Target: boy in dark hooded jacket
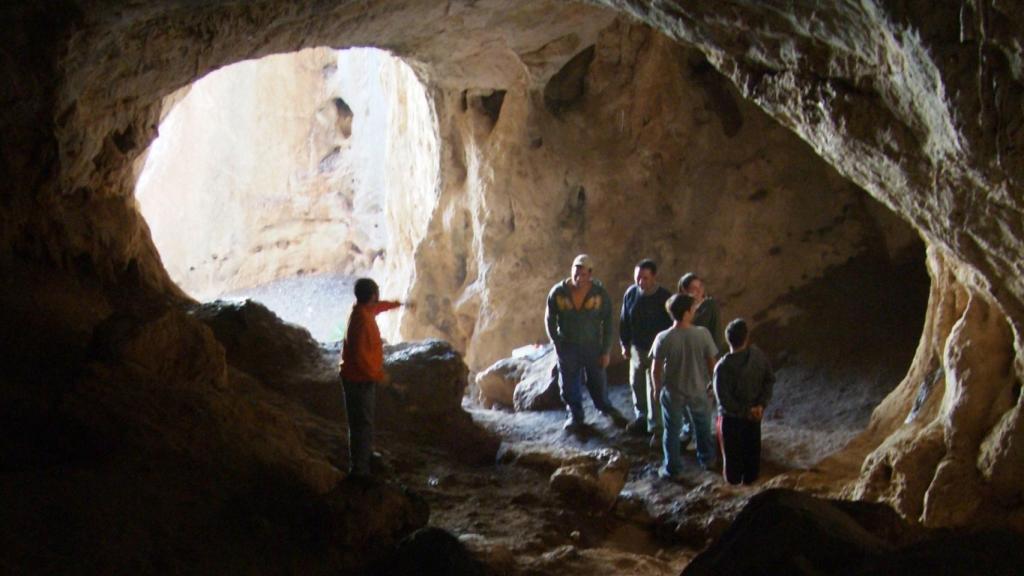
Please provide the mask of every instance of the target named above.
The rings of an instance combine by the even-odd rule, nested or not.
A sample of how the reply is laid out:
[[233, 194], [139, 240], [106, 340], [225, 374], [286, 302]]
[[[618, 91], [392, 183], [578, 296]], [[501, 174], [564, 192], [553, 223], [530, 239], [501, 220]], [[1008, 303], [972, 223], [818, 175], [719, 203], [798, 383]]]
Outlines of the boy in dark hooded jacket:
[[726, 481], [732, 484], [752, 484], [758, 477], [760, 465], [761, 423], [766, 405], [770, 401], [775, 378], [766, 355], [758, 348], [750, 344], [748, 327], [744, 320], [738, 318], [729, 323], [725, 332], [731, 350], [715, 366], [713, 385], [718, 404], [718, 430], [723, 460], [723, 471]]

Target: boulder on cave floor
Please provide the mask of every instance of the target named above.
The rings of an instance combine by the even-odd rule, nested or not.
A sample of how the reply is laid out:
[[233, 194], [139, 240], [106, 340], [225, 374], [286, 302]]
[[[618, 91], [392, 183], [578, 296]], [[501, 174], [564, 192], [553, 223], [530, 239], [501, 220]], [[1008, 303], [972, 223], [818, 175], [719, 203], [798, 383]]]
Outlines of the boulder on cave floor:
[[718, 540], [686, 567], [682, 574], [688, 576], [739, 574], [850, 575], [896, 574], [907, 575], [956, 574], [1019, 574], [1019, 567], [1024, 565], [1024, 536], [1010, 531], [930, 531], [905, 523], [894, 510], [883, 504], [826, 500], [793, 490], [771, 489], [755, 495]]
[[381, 428], [414, 438], [418, 441], [446, 448], [464, 462], [475, 464], [493, 464], [501, 441], [497, 436], [477, 425], [462, 407], [462, 400], [468, 381], [468, 369], [461, 356], [449, 343], [434, 339], [385, 346], [385, 369], [389, 380], [381, 386], [377, 394], [377, 420]]
[[479, 400], [484, 406], [489, 408], [495, 405], [510, 406], [517, 411], [540, 411], [561, 409], [562, 405], [559, 394], [557, 364], [557, 357], [551, 344], [541, 346], [525, 347], [524, 353], [500, 360], [476, 376], [476, 383], [479, 390]]
[[605, 449], [579, 455], [568, 460], [550, 476], [550, 487], [566, 500], [583, 503], [609, 509], [614, 505], [629, 473], [629, 460], [615, 449]]
[[[209, 327], [225, 350], [228, 363], [279, 393], [300, 403], [309, 411], [336, 422], [344, 418], [344, 401], [337, 366], [340, 349], [337, 345], [322, 346], [303, 328], [286, 323], [261, 304], [248, 300], [242, 302], [217, 301], [192, 307], [191, 314]], [[382, 429], [413, 436], [418, 441], [450, 449], [464, 461], [474, 463], [492, 463], [501, 440], [476, 425], [461, 406], [469, 371], [460, 354], [448, 343], [439, 339], [385, 345], [385, 370], [389, 378], [377, 390], [377, 423]]]
[[336, 365], [323, 351], [319, 343], [302, 327], [285, 322], [263, 304], [250, 300], [240, 302], [218, 300], [191, 306], [190, 314], [207, 325], [224, 348], [229, 364], [255, 378], [269, 388], [298, 401], [311, 412], [330, 419], [338, 418], [342, 410], [341, 389], [338, 385]]
[[414, 574], [426, 574], [440, 576], [483, 576], [487, 573], [482, 564], [471, 554], [460, 540], [446, 530], [436, 527], [424, 527], [411, 534], [399, 542], [388, 556], [372, 573], [376, 576], [404, 576]]
[[620, 451], [609, 448], [587, 451], [582, 451], [566, 446], [556, 447], [540, 442], [523, 442], [505, 446], [499, 457], [500, 462], [534, 469], [550, 475], [549, 486], [566, 502], [587, 507], [610, 509], [616, 501], [629, 473], [630, 461]]
[[488, 368], [475, 376], [475, 383], [478, 391], [477, 399], [484, 407], [490, 409], [497, 406], [506, 407], [513, 407], [514, 393], [517, 386], [527, 365], [521, 358], [510, 357], [499, 360]]

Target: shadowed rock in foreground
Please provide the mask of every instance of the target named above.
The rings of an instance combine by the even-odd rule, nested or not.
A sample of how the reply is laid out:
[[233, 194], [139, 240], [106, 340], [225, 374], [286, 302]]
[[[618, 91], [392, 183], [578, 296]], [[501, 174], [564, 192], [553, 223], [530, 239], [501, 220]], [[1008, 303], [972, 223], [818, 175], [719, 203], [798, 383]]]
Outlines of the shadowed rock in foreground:
[[1012, 531], [931, 531], [909, 526], [889, 507], [879, 504], [825, 500], [790, 490], [768, 490], [753, 497], [718, 541], [683, 570], [683, 576], [787, 574], [796, 575], [874, 575], [881, 574], [923, 575], [1018, 574], [1024, 562], [1024, 537]]

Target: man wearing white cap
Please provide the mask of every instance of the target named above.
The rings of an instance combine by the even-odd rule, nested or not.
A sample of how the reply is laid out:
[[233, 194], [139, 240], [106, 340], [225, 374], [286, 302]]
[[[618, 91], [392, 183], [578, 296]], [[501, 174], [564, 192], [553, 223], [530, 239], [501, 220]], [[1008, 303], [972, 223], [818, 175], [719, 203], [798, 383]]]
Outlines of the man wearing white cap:
[[547, 300], [546, 321], [547, 333], [555, 347], [559, 364], [561, 397], [569, 413], [565, 426], [566, 430], [577, 430], [586, 424], [582, 402], [581, 383], [585, 383], [596, 408], [621, 426], [626, 423], [625, 417], [611, 404], [608, 395], [605, 369], [608, 365], [610, 352], [614, 337], [611, 299], [601, 282], [592, 278], [593, 262], [587, 254], [580, 254], [573, 260], [570, 277], [559, 282], [550, 290]]

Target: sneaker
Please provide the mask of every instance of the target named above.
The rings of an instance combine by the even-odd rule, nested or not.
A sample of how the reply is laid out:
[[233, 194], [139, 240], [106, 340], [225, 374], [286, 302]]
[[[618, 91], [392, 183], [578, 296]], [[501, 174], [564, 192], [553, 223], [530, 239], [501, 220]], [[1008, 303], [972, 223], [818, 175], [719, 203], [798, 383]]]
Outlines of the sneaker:
[[650, 438], [649, 443], [650, 448], [655, 449], [660, 451], [662, 448], [662, 435], [660, 432], [653, 433]]
[[642, 436], [647, 434], [647, 421], [644, 415], [633, 420], [626, 428], [627, 432], [634, 435]]
[[682, 472], [672, 473], [668, 471], [665, 467], [661, 467], [658, 471], [658, 477], [665, 480], [678, 483], [682, 482], [684, 478]]
[[680, 436], [680, 451], [682, 452], [686, 450], [690, 444], [693, 439], [692, 435], [688, 431], [684, 431]]
[[685, 451], [693, 439], [692, 429], [691, 428], [690, 423], [684, 420], [683, 424], [681, 428], [680, 439], [680, 451]]

